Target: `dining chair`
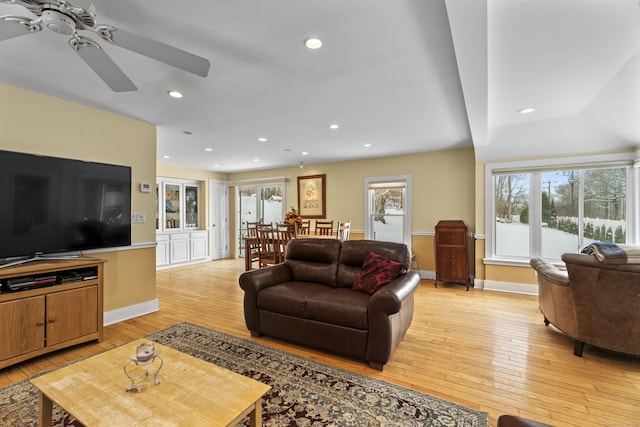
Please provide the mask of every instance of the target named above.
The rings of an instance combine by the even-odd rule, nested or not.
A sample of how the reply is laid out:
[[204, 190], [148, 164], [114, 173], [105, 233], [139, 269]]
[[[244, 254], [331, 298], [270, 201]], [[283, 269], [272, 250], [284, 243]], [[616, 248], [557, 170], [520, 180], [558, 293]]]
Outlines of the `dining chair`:
[[318, 235], [323, 235], [328, 236], [332, 235], [333, 231], [333, 225], [334, 221], [333, 220], [329, 221], [324, 221], [316, 220], [315, 225], [315, 234]]
[[279, 252], [280, 254], [278, 232], [279, 231], [271, 229], [264, 229], [258, 228], [257, 234], [258, 232], [259, 247], [258, 245], [259, 267], [261, 268], [279, 263]]
[[309, 235], [310, 228], [311, 224], [311, 220], [302, 220], [300, 224], [296, 224], [296, 234], [297, 236], [304, 235]]
[[279, 223], [276, 225], [276, 229], [279, 231], [284, 231], [289, 230], [289, 229], [291, 226], [291, 224], [287, 223]]
[[278, 230], [279, 257], [279, 262], [283, 262], [286, 255], [286, 250], [287, 244], [290, 240], [295, 238], [295, 231], [288, 228], [283, 230]]
[[348, 220], [344, 222], [339, 221], [337, 225], [337, 238], [341, 241], [345, 241], [349, 240], [350, 232], [350, 220]]
[[273, 230], [274, 228], [272, 223], [264, 223], [262, 222], [257, 225], [258, 230]]
[[245, 248], [245, 257], [249, 257], [249, 262], [245, 264], [247, 265], [249, 269], [253, 269], [253, 263], [259, 260], [258, 249], [259, 245], [257, 232], [258, 226], [260, 223], [259, 221], [253, 222], [246, 221]]

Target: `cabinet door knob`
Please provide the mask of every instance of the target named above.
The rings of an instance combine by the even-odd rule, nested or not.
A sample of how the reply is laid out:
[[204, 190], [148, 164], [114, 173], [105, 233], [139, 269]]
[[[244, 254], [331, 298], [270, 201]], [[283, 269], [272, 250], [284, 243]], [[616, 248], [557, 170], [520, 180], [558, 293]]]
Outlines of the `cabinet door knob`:
[[56, 319], [54, 318], [50, 318], [49, 320], [48, 318], [48, 323], [55, 323], [56, 321]]

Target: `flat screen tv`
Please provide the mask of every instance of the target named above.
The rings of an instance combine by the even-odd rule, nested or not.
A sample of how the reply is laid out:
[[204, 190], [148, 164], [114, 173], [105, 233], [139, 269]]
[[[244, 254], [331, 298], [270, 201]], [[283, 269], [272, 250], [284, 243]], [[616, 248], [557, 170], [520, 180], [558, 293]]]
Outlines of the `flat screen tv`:
[[131, 245], [131, 167], [4, 151], [0, 151], [0, 261], [10, 261], [16, 258], [59, 254], [106, 247], [127, 246]]

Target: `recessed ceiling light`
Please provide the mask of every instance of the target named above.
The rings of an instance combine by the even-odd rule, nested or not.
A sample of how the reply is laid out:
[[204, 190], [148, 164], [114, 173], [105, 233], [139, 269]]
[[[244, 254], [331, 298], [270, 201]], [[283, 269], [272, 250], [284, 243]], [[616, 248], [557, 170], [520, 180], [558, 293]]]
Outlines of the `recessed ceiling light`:
[[218, 164], [214, 164], [214, 167], [220, 167], [220, 165]]
[[164, 155], [163, 158], [165, 159], [169, 159], [172, 157], [168, 155]]
[[204, 149], [206, 150], [204, 151], [210, 152], [214, 149], [208, 147]]
[[254, 162], [258, 162], [261, 161], [257, 158], [254, 158], [253, 161]]
[[367, 143], [363, 145], [365, 148], [368, 148], [372, 146], [372, 144], [368, 143]]
[[335, 124], [330, 124], [330, 129], [338, 129], [339, 127], [339, 125], [334, 123]]
[[533, 107], [526, 107], [518, 110], [516, 111], [522, 114], [527, 114], [531, 113], [535, 111], [535, 108]]
[[309, 153], [305, 151], [301, 152], [302, 155], [308, 155]]
[[268, 139], [264, 137], [259, 137], [258, 140], [260, 142], [264, 142], [268, 141]]
[[322, 46], [322, 42], [320, 39], [313, 37], [309, 37], [304, 40], [304, 44], [308, 49], [312, 49], [313, 50], [318, 49]]
[[170, 96], [174, 98], [182, 98], [183, 96], [183, 94], [182, 93], [178, 91], [172, 90], [167, 92], [169, 96]]

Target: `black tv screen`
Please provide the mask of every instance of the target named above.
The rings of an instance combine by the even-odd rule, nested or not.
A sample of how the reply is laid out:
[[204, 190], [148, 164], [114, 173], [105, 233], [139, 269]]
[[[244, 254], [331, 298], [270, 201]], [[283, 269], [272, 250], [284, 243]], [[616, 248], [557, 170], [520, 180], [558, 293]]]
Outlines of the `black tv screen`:
[[131, 167], [4, 151], [0, 151], [0, 258], [3, 259], [41, 254], [45, 255], [109, 247], [131, 245]]

